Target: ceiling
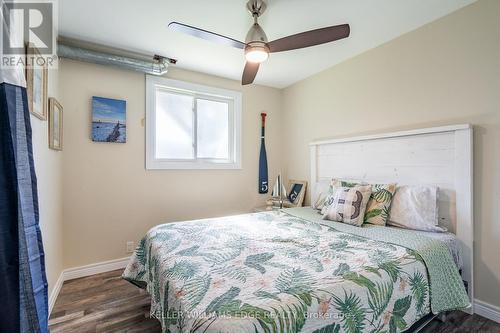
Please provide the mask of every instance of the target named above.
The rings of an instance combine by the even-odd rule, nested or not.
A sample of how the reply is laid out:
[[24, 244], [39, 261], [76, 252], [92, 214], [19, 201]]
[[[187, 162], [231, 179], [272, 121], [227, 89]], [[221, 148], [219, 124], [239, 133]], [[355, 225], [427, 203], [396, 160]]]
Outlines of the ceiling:
[[[169, 30], [167, 26], [170, 21], [177, 21], [215, 32], [243, 41], [253, 21], [245, 6], [247, 0], [141, 0], [59, 0], [59, 33], [64, 36], [150, 54], [158, 54], [178, 59], [177, 67], [233, 79], [240, 80], [244, 64], [244, 51], [209, 42]], [[280, 88], [285, 87], [448, 14], [477, 0], [280, 0], [267, 0], [268, 8], [259, 21], [270, 41], [300, 32], [337, 24], [350, 23], [351, 33], [350, 38], [327, 44], [294, 51], [271, 54], [269, 60], [262, 65], [254, 83]]]

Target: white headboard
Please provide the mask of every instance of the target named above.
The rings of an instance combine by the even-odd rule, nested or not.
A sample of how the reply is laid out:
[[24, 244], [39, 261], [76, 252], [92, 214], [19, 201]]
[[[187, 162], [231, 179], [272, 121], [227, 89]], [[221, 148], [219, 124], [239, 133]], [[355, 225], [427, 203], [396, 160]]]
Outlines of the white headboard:
[[446, 226], [461, 241], [464, 266], [462, 272], [463, 279], [468, 282], [468, 292], [472, 304], [473, 296], [473, 166], [472, 126], [465, 124], [407, 131], [321, 141], [310, 143], [311, 161], [311, 193], [315, 193], [315, 183], [323, 179], [337, 178], [363, 180], [369, 182], [396, 182], [400, 185], [413, 185], [422, 184], [439, 186], [439, 209], [440, 225]]

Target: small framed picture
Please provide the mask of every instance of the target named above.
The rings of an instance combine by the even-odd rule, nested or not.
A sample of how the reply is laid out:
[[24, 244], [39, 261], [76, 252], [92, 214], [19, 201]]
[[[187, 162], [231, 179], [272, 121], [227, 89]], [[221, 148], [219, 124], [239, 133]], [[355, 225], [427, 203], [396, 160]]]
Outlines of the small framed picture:
[[47, 94], [48, 84], [48, 72], [47, 65], [45, 61], [42, 62], [43, 65], [37, 65], [40, 63], [35, 60], [41, 56], [38, 50], [30, 44], [28, 44], [26, 50], [27, 63], [34, 65], [27, 66], [26, 73], [28, 104], [31, 114], [42, 120], [47, 120], [47, 105], [48, 98]]
[[48, 116], [49, 120], [49, 148], [56, 150], [63, 150], [63, 108], [58, 101], [54, 98], [49, 98], [49, 112]]
[[307, 185], [307, 181], [290, 180], [289, 183], [289, 190], [287, 199], [291, 203], [292, 207], [301, 207], [303, 204], [304, 199]]

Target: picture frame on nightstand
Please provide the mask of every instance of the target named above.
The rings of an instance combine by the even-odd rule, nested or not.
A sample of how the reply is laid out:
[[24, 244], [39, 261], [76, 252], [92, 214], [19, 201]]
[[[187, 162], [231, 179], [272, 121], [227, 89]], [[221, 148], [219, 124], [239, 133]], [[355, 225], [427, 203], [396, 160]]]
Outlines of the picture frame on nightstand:
[[288, 190], [287, 201], [284, 202], [285, 207], [302, 207], [304, 200], [307, 187], [307, 181], [297, 180], [289, 180], [289, 185]]

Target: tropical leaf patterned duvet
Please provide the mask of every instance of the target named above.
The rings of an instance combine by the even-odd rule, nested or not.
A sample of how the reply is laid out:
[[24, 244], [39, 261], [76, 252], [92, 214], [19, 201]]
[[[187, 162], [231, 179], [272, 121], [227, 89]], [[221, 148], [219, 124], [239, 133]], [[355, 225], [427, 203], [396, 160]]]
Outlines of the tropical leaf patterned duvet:
[[[275, 212], [251, 214], [161, 225], [151, 229], [142, 240], [123, 275], [125, 279], [145, 287], [152, 297], [151, 314], [162, 322], [163, 332], [402, 332], [431, 310], [428, 273], [422, 257], [413, 249], [337, 230], [334, 223], [319, 223], [284, 213]], [[453, 304], [456, 309], [464, 304]]]

